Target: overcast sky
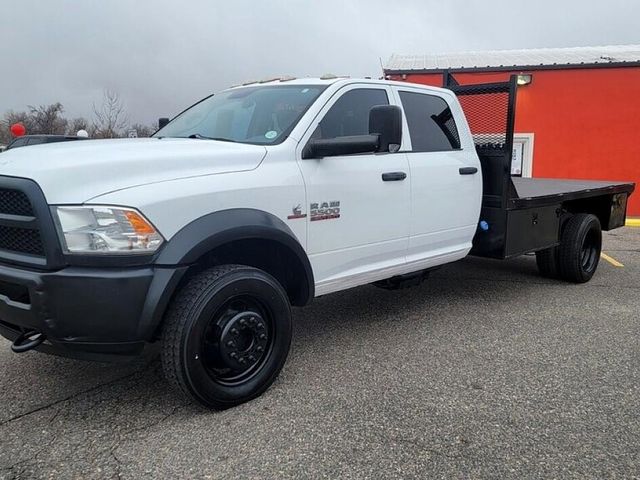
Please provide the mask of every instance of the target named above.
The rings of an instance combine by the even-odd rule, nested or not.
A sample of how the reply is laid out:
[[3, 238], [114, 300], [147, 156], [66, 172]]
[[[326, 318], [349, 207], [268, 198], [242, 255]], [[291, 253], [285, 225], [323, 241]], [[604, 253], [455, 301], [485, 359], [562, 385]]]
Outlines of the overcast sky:
[[476, 50], [640, 43], [640, 3], [635, 0], [497, 0], [321, 0], [171, 0], [1, 0], [0, 7], [0, 112], [60, 101], [65, 107], [67, 116], [91, 115], [93, 101], [100, 104], [103, 88], [117, 91], [125, 102], [132, 121], [151, 123], [159, 116], [171, 116], [202, 97], [233, 84], [285, 74], [299, 76], [318, 76], [328, 72], [356, 76], [381, 76], [379, 57], [385, 61], [393, 53], [417, 54]]

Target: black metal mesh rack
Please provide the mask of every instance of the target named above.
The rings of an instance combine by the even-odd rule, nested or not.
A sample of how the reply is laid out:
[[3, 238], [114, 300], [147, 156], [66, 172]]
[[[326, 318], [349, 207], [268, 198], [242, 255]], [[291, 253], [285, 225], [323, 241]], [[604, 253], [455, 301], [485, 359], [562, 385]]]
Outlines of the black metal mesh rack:
[[465, 114], [481, 164], [483, 181], [483, 194], [481, 220], [489, 226], [487, 231], [478, 230], [474, 239], [474, 247], [471, 253], [498, 258], [504, 258], [506, 241], [505, 236], [507, 225], [507, 211], [513, 199], [517, 198], [517, 193], [510, 174], [515, 120], [515, 106], [517, 86], [517, 77], [513, 76], [506, 82], [480, 84], [460, 85], [450, 73], [445, 73], [444, 86], [455, 93]]
[[477, 148], [505, 148], [507, 141], [507, 133], [508, 125], [507, 118], [509, 98], [509, 92], [497, 92], [487, 89], [478, 89], [471, 95], [460, 95], [459, 100], [464, 111], [472, 133]]
[[508, 82], [481, 84], [459, 85], [452, 75], [447, 73], [445, 77], [445, 87], [451, 89], [457, 96], [467, 119], [482, 166], [484, 194], [483, 205], [506, 208], [508, 201], [516, 195], [511, 179], [510, 170], [512, 154], [515, 119], [515, 106], [517, 83], [517, 76], [512, 76]]

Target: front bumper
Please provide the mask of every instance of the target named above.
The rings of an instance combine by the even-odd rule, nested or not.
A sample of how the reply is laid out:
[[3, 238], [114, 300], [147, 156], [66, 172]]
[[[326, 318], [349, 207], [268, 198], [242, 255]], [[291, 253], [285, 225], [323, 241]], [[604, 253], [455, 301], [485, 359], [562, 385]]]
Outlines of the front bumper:
[[43, 352], [78, 358], [98, 360], [111, 360], [138, 355], [146, 343], [153, 340], [160, 320], [172, 292], [186, 269], [181, 267], [171, 268], [152, 266], [121, 268], [104, 268], [70, 267], [51, 272], [41, 272], [0, 265], [0, 334], [10, 340], [15, 340], [23, 331], [32, 330], [44, 333], [48, 340], [35, 349]]

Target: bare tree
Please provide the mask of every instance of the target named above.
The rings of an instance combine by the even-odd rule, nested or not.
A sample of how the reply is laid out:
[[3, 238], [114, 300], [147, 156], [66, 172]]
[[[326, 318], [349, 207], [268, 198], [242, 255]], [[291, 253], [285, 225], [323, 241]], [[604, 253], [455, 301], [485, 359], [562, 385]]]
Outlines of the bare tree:
[[29, 112], [16, 112], [10, 111], [6, 113], [0, 123], [0, 143], [6, 144], [13, 139], [10, 130], [11, 125], [18, 123], [22, 123], [25, 127], [27, 134], [65, 134], [67, 127], [68, 121], [63, 117], [64, 109], [60, 102], [48, 105], [41, 105], [37, 107], [29, 106]]
[[93, 126], [88, 119], [82, 117], [78, 117], [72, 119], [68, 122], [67, 135], [76, 135], [79, 130], [84, 130], [88, 132], [90, 136], [93, 136], [94, 130]]
[[26, 112], [21, 112], [7, 111], [0, 123], [0, 144], [7, 144], [14, 139], [10, 131], [10, 126], [16, 123], [21, 123], [25, 126], [27, 133], [31, 133], [34, 127], [33, 125], [31, 116]]
[[95, 133], [94, 136], [98, 138], [117, 138], [122, 135], [122, 131], [126, 126], [128, 122], [128, 117], [123, 103], [119, 96], [116, 92], [109, 90], [105, 90], [103, 94], [103, 103], [99, 109], [93, 104]]
[[32, 106], [28, 106], [29, 110], [29, 116], [31, 119], [31, 124], [28, 133], [33, 134], [65, 134], [67, 125], [67, 121], [62, 115], [64, 111], [63, 105], [58, 102], [50, 105], [41, 105], [37, 107]]

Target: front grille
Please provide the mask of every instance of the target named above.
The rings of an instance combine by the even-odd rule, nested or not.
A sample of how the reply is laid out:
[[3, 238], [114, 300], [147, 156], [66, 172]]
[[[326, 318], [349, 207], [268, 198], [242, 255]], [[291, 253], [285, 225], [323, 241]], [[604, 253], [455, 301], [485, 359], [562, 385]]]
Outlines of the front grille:
[[0, 249], [29, 254], [34, 255], [44, 256], [44, 250], [39, 230], [23, 228], [9, 227], [0, 224]]
[[26, 194], [22, 191], [10, 189], [0, 189], [0, 214], [7, 214], [21, 216], [33, 216], [33, 208]]
[[[23, 190], [8, 186], [4, 188], [0, 187], [0, 251], [44, 257], [45, 252], [38, 220], [34, 221], [36, 214], [32, 201], [29, 195], [29, 189]], [[0, 181], [4, 180], [0, 176]]]

